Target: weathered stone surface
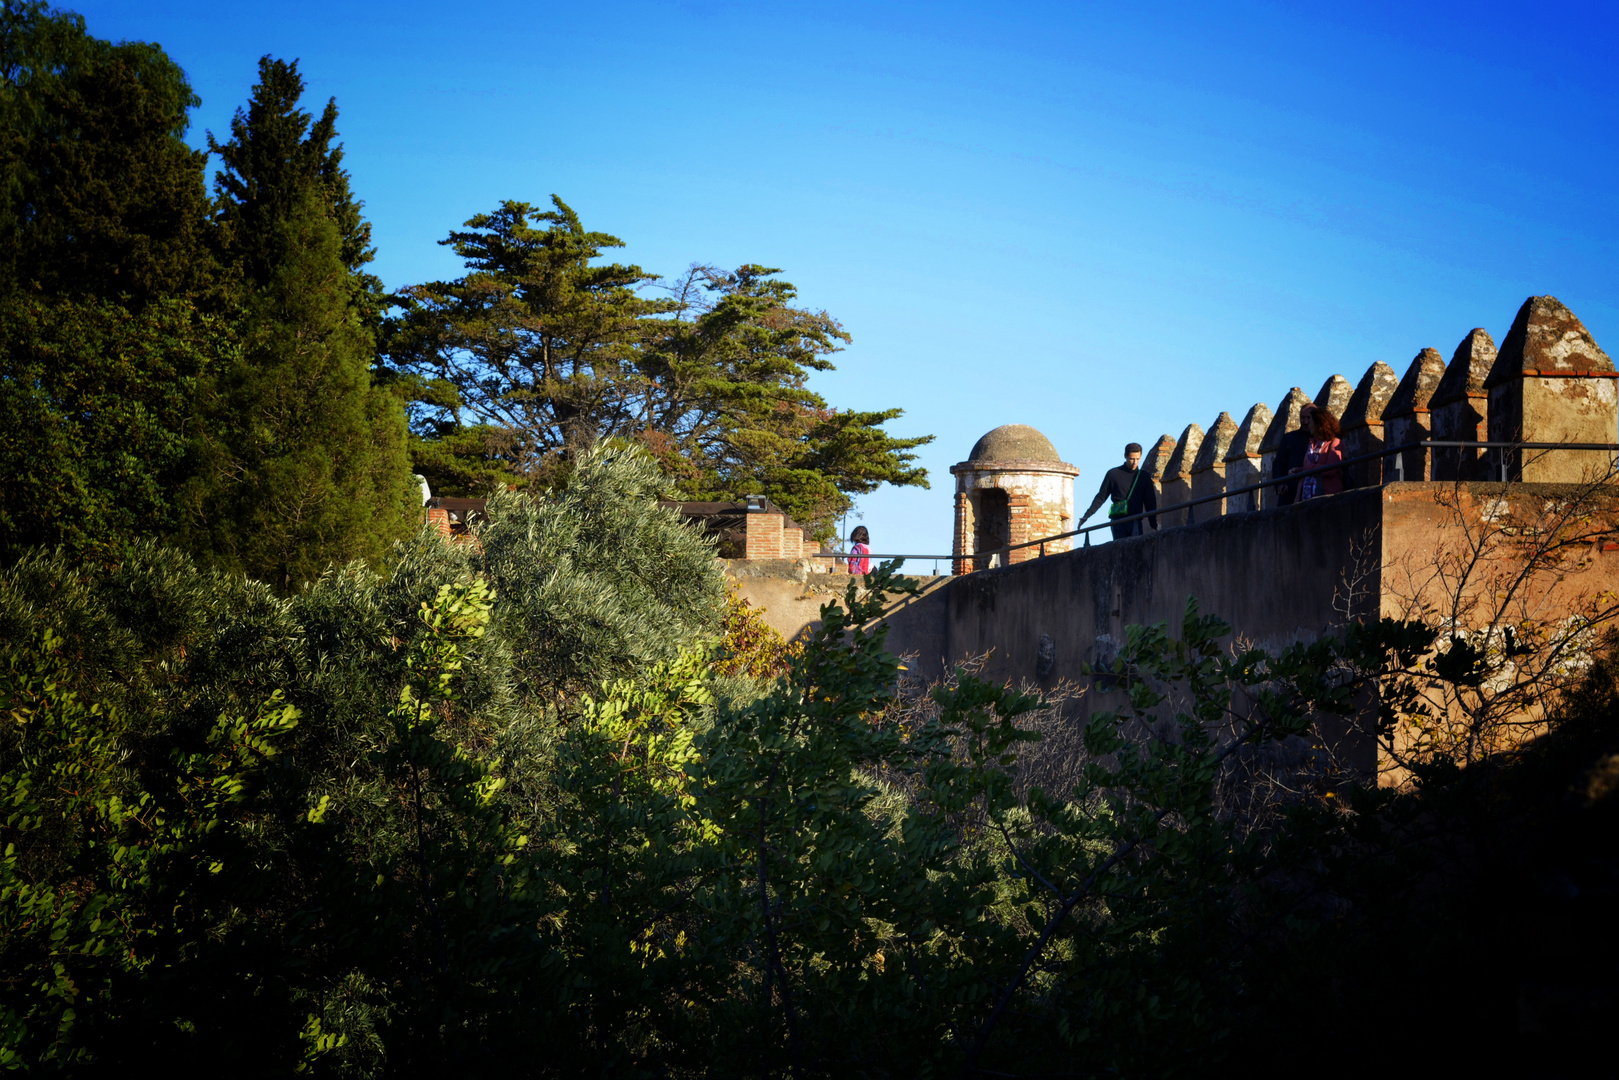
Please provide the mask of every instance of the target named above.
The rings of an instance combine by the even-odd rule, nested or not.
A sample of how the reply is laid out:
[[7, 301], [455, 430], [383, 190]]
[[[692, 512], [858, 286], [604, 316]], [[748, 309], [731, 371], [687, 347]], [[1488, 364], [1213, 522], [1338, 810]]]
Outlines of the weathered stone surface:
[[[1225, 456], [1226, 469], [1225, 489], [1229, 491], [1260, 483], [1262, 472], [1262, 457], [1258, 449], [1274, 417], [1266, 404], [1257, 402], [1248, 412], [1240, 425]], [[1226, 513], [1239, 513], [1258, 509], [1260, 504], [1259, 492], [1249, 492], [1231, 497], [1226, 502]]]
[[1327, 379], [1314, 399], [1314, 404], [1331, 412], [1335, 418], [1342, 419], [1353, 394], [1353, 387], [1342, 375], [1334, 374]]
[[[1488, 392], [1484, 385], [1497, 359], [1497, 349], [1489, 333], [1484, 328], [1474, 328], [1459, 344], [1431, 400], [1430, 431], [1435, 440], [1486, 441], [1488, 437]], [[1434, 480], [1483, 480], [1489, 478], [1493, 456], [1489, 451], [1478, 448], [1436, 448], [1432, 458]]]
[[1577, 317], [1553, 296], [1534, 296], [1527, 299], [1518, 313], [1483, 386], [1487, 390], [1509, 379], [1527, 376], [1550, 377], [1612, 377], [1617, 373], [1613, 362], [1597, 344]]
[[1228, 412], [1221, 412], [1203, 437], [1202, 442], [1190, 471], [1194, 475], [1222, 467], [1227, 453], [1238, 431], [1238, 426]]
[[1251, 407], [1239, 425], [1224, 459], [1228, 463], [1247, 458], [1257, 461], [1260, 456], [1260, 444], [1273, 419], [1273, 415], [1267, 404], [1260, 402]]
[[1021, 424], [1008, 424], [996, 428], [982, 436], [975, 444], [969, 456], [970, 461], [1061, 461], [1052, 442], [1032, 426]]
[[[1366, 372], [1356, 387], [1342, 418], [1342, 438], [1345, 457], [1350, 458], [1375, 453], [1385, 446], [1383, 413], [1399, 384], [1398, 375], [1390, 366], [1376, 361]], [[1374, 484], [1381, 483], [1383, 478], [1383, 461], [1374, 460], [1350, 467], [1351, 474], [1357, 481]]]
[[[1300, 387], [1293, 387], [1284, 398], [1266, 431], [1260, 445], [1261, 462], [1260, 466], [1261, 480], [1271, 480], [1275, 474], [1275, 460], [1283, 438], [1288, 432], [1297, 430], [1300, 425], [1300, 415], [1304, 406], [1311, 404], [1311, 400]], [[1261, 506], [1271, 508], [1280, 505], [1279, 496], [1275, 488], [1267, 488], [1261, 494]]]
[[1141, 466], [1147, 476], [1157, 484], [1161, 484], [1164, 479], [1166, 471], [1177, 446], [1177, 441], [1172, 435], [1164, 434], [1145, 453]]
[[1428, 412], [1432, 398], [1446, 370], [1446, 365], [1439, 353], [1434, 348], [1424, 348], [1414, 358], [1383, 412], [1385, 422], [1399, 417]]
[[1341, 418], [1342, 427], [1345, 432], [1368, 426], [1382, 426], [1384, 411], [1399, 385], [1399, 377], [1392, 367], [1379, 361], [1374, 363], [1366, 372], [1355, 389]]
[[[1397, 446], [1422, 441], [1430, 437], [1429, 403], [1445, 372], [1446, 366], [1438, 351], [1425, 347], [1412, 361], [1395, 392], [1383, 412], [1386, 445]], [[1400, 474], [1407, 482], [1430, 479], [1429, 455], [1426, 449], [1414, 448], [1399, 455], [1400, 461], [1390, 458], [1385, 461], [1386, 475], [1390, 478]], [[1403, 474], [1396, 467], [1403, 463]]]
[[1497, 361], [1498, 352], [1491, 336], [1484, 328], [1474, 328], [1461, 341], [1454, 352], [1451, 360], [1433, 395], [1430, 404], [1432, 408], [1468, 397], [1487, 397], [1488, 390], [1485, 384]]
[[[1192, 469], [1191, 483], [1193, 499], [1224, 493], [1225, 485], [1225, 457], [1238, 432], [1238, 426], [1228, 412], [1221, 412], [1205, 435]], [[1226, 513], [1225, 503], [1223, 499], [1195, 506], [1189, 510], [1189, 521], [1203, 521]]]
[[[1199, 453], [1204, 436], [1203, 428], [1194, 423], [1185, 428], [1170, 457], [1165, 469], [1162, 491], [1162, 503], [1166, 506], [1183, 503], [1191, 498], [1191, 470]], [[1159, 515], [1160, 527], [1165, 528], [1185, 524], [1187, 520], [1186, 510], [1179, 510]]]
[[1282, 437], [1288, 432], [1296, 430], [1300, 427], [1300, 414], [1303, 406], [1313, 403], [1300, 387], [1293, 387], [1284, 398], [1262, 440], [1260, 450], [1261, 455], [1273, 453], [1279, 448]]
[[[1488, 393], [1488, 423], [1491, 440], [1528, 443], [1551, 442], [1613, 443], [1619, 435], [1619, 401], [1614, 364], [1574, 314], [1552, 296], [1536, 296], [1524, 301], [1484, 384]], [[1532, 482], [1575, 483], [1597, 479], [1609, 473], [1613, 456], [1609, 451], [1505, 450], [1508, 478]]]

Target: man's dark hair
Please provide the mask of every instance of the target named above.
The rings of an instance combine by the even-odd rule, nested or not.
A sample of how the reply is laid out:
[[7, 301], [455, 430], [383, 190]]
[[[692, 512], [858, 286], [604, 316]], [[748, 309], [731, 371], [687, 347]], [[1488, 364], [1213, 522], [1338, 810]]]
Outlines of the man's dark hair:
[[1141, 454], [1144, 451], [1140, 443], [1130, 442], [1125, 448], [1125, 454], [1127, 455], [1133, 453]]

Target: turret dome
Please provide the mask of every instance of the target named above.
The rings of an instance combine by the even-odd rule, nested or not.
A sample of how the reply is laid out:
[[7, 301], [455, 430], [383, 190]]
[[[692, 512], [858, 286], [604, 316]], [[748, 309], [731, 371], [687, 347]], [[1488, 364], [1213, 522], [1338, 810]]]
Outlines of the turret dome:
[[969, 456], [969, 461], [1025, 461], [1060, 462], [1060, 458], [1052, 442], [1035, 428], [1024, 424], [1008, 424], [996, 428], [982, 436], [975, 444]]

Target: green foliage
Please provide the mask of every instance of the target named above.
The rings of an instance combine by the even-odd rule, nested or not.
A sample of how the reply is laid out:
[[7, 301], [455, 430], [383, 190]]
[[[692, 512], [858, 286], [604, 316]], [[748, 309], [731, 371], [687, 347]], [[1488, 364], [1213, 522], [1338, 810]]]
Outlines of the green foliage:
[[788, 673], [791, 661], [803, 652], [804, 644], [799, 641], [789, 642], [764, 620], [765, 608], [752, 608], [749, 601], [742, 597], [737, 586], [733, 583], [727, 585], [726, 612], [714, 666], [717, 674], [757, 680], [768, 680]]
[[709, 541], [671, 512], [655, 505], [663, 479], [655, 464], [637, 448], [602, 446], [583, 452], [566, 487], [549, 498], [502, 492], [489, 502], [490, 524], [478, 530], [482, 567], [502, 601], [503, 631], [515, 650], [515, 675], [524, 692], [546, 701], [597, 687], [617, 674], [671, 660], [714, 631], [724, 607], [724, 582]]
[[797, 291], [768, 268], [749, 264], [732, 273], [694, 266], [662, 301], [641, 295], [656, 279], [637, 266], [599, 262], [603, 252], [624, 243], [609, 234], [585, 230], [576, 212], [553, 195], [551, 211], [508, 200], [445, 240], [468, 265], [465, 277], [401, 289], [387, 344], [390, 360], [415, 400], [416, 464], [438, 491], [478, 494], [489, 481], [548, 483], [565, 473], [580, 452], [605, 438], [636, 439], [655, 455], [684, 497], [727, 500], [762, 492], [826, 536], [833, 518], [849, 506], [849, 497], [886, 483], [926, 485], [910, 451], [929, 439], [895, 439], [880, 429], [901, 411], [839, 412], [805, 386], [811, 371], [831, 369], [827, 357], [850, 338], [831, 315], [794, 306]]
[[0, 275], [0, 296], [25, 288], [56, 295], [129, 302], [135, 309], [159, 297], [195, 298], [211, 291], [214, 271], [207, 249], [205, 158], [182, 141], [196, 97], [181, 69], [155, 43], [102, 41], [87, 34], [83, 18], [28, 0], [5, 0], [0, 7]]
[[241, 360], [208, 382], [201, 406], [209, 431], [202, 477], [188, 508], [187, 543], [218, 565], [250, 573], [286, 591], [311, 580], [332, 561], [377, 560], [415, 524], [420, 498], [406, 455], [402, 401], [372, 381], [376, 282], [357, 268], [370, 259], [369, 230], [350, 195], [339, 149], [331, 147], [337, 111], [330, 102], [318, 122], [297, 106], [304, 86], [295, 65], [264, 58], [250, 106], [233, 120], [231, 142], [215, 148], [225, 165], [219, 179], [221, 253], [241, 284]]
[[233, 361], [236, 349], [227, 327], [181, 300], [155, 301], [138, 312], [98, 299], [48, 301], [23, 295], [0, 308], [0, 339], [7, 343], [0, 365], [0, 472], [8, 477], [0, 495], [0, 561], [11, 563], [28, 547], [62, 544], [77, 557], [107, 559], [129, 538], [173, 535], [181, 524], [185, 489], [195, 464], [195, 438], [188, 433], [197, 385]]

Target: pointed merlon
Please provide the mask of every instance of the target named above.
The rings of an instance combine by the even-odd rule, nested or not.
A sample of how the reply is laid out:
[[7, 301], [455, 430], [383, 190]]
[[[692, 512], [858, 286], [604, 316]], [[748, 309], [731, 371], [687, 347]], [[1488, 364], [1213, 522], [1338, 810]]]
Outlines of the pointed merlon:
[[1313, 402], [1319, 408], [1324, 408], [1341, 420], [1353, 393], [1353, 387], [1342, 375], [1334, 374], [1325, 381]]
[[1172, 435], [1164, 434], [1145, 454], [1141, 466], [1148, 479], [1158, 482], [1163, 480], [1168, 466], [1177, 446], [1177, 441]]
[[1279, 449], [1283, 436], [1301, 426], [1300, 415], [1303, 406], [1311, 404], [1311, 400], [1300, 387], [1294, 387], [1289, 392], [1279, 407], [1262, 439], [1260, 446], [1260, 454], [1273, 453]]
[[1203, 428], [1194, 423], [1185, 428], [1172, 453], [1166, 466], [1164, 475], [1166, 480], [1189, 475], [1198, 456], [1204, 436]]
[[1384, 420], [1429, 412], [1431, 399], [1445, 372], [1446, 366], [1440, 354], [1434, 348], [1425, 348], [1418, 353], [1411, 363], [1383, 412]]
[[1614, 377], [1614, 364], [1575, 315], [1553, 296], [1534, 296], [1525, 301], [1512, 324], [1484, 386], [1487, 390], [1509, 379], [1523, 377]]
[[1261, 456], [1260, 446], [1273, 420], [1273, 416], [1266, 403], [1257, 403], [1249, 410], [1236, 432], [1224, 459], [1228, 463], [1236, 460], [1257, 459]]
[[1213, 469], [1217, 464], [1222, 465], [1238, 430], [1238, 426], [1228, 412], [1221, 412], [1203, 439], [1191, 471], [1195, 474]]
[[1392, 367], [1378, 360], [1369, 368], [1354, 391], [1341, 418], [1341, 427], [1345, 432], [1382, 424], [1383, 414], [1399, 385], [1399, 377]]
[[1457, 346], [1450, 363], [1431, 400], [1431, 408], [1468, 398], [1487, 398], [1488, 394], [1485, 384], [1498, 357], [1497, 349], [1489, 333], [1484, 328], [1474, 328]]

